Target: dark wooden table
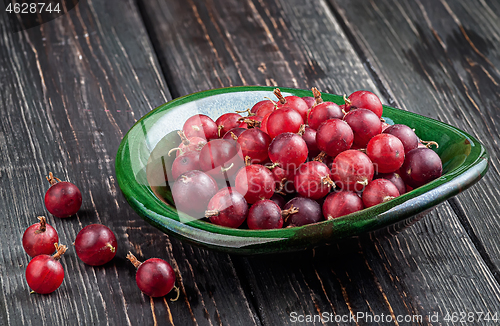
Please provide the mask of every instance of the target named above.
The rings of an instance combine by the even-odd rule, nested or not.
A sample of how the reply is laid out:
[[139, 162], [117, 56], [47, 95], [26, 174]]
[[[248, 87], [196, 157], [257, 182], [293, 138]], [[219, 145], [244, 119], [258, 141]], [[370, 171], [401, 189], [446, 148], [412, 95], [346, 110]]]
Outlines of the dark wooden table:
[[[46, 24], [16, 33], [10, 32], [0, 3], [0, 161], [0, 325], [298, 325], [300, 316], [327, 314], [339, 318], [362, 313], [384, 321], [314, 321], [306, 325], [498, 325], [500, 317], [500, 160], [500, 2], [496, 0], [177, 0], [83, 0], [67, 14]], [[201, 90], [226, 86], [255, 84], [307, 88], [314, 86], [325, 92], [342, 94], [365, 88], [380, 95], [384, 103], [447, 122], [472, 134], [485, 144], [491, 155], [490, 171], [476, 186], [445, 202], [417, 224], [395, 236], [362, 238], [312, 251], [276, 257], [240, 257], [200, 249], [166, 236], [142, 220], [127, 204], [118, 187], [114, 170], [114, 157], [123, 135], [141, 116], [170, 99]], [[119, 243], [117, 256], [110, 264], [95, 268], [82, 263], [71, 248], [61, 260], [67, 275], [61, 287], [51, 295], [31, 295], [23, 274], [30, 258], [23, 251], [20, 239], [25, 228], [36, 222], [37, 215], [47, 215], [50, 223], [58, 230], [62, 243], [71, 244], [81, 227], [95, 222], [107, 225], [116, 233]], [[180, 299], [171, 303], [170, 296], [153, 300], [139, 292], [134, 280], [135, 270], [124, 258], [129, 249], [141, 259], [160, 257], [169, 261], [179, 275]], [[78, 215], [67, 219], [54, 218], [46, 211], [43, 200], [48, 184], [44, 178], [50, 170], [62, 179], [73, 181], [83, 192], [83, 205]]]

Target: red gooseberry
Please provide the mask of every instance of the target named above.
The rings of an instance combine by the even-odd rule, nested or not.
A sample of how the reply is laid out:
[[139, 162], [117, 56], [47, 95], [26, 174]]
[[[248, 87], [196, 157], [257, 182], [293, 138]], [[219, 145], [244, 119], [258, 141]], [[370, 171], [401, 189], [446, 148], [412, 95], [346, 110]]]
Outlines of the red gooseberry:
[[[243, 195], [246, 201], [251, 204], [263, 199], [269, 199], [274, 193], [276, 186], [275, 180], [271, 171], [262, 165], [256, 164], [248, 164], [237, 173], [235, 180], [235, 188], [239, 193]], [[249, 163], [250, 159], [247, 159], [247, 163]]]
[[49, 172], [47, 179], [51, 185], [51, 187], [47, 191], [44, 199], [45, 205], [48, 211], [55, 216], [61, 218], [68, 217], [77, 213], [81, 206], [82, 202], [82, 196], [80, 191], [73, 183], [61, 180], [53, 176], [52, 172]]
[[34, 257], [38, 255], [43, 254], [49, 255], [53, 253], [55, 249], [54, 244], [59, 242], [58, 234], [54, 228], [50, 225], [46, 223], [46, 218], [43, 216], [39, 216], [38, 218], [40, 222], [32, 225], [26, 229], [23, 235], [22, 240], [22, 244], [24, 249], [29, 256]]
[[238, 136], [237, 141], [241, 149], [240, 153], [242, 158], [250, 157], [252, 163], [256, 163], [254, 164], [265, 162], [269, 158], [268, 153], [268, 147], [272, 140], [270, 136], [266, 133], [259, 129], [252, 128], [245, 131]]
[[236, 113], [226, 113], [222, 115], [215, 121], [218, 129], [217, 128], [218, 137], [220, 138], [225, 135], [228, 131], [239, 126], [241, 122], [238, 120], [243, 117], [240, 114]]
[[308, 224], [320, 222], [320, 221], [324, 220], [322, 213], [321, 206], [314, 200], [308, 198], [300, 197], [296, 197], [287, 202], [283, 209], [282, 214], [285, 221], [285, 226], [287, 227], [300, 226]]
[[322, 123], [327, 120], [332, 119], [341, 119], [345, 116], [341, 109], [336, 103], [330, 102], [322, 102], [321, 93], [314, 86], [312, 89], [316, 101], [314, 106], [310, 110], [308, 114], [307, 120], [308, 126], [316, 130], [317, 130]]
[[93, 266], [99, 266], [107, 263], [112, 260], [116, 254], [117, 242], [115, 235], [108, 227], [100, 224], [92, 224], [85, 227], [78, 233], [74, 243], [77, 256], [86, 264]]
[[439, 178], [442, 174], [442, 163], [440, 157], [432, 150], [428, 148], [417, 148], [408, 152], [404, 163], [400, 170], [402, 178], [407, 185], [413, 188], [419, 187], [435, 179]]
[[328, 193], [335, 185], [330, 178], [330, 169], [323, 163], [316, 161], [311, 161], [301, 164], [295, 173], [294, 184], [296, 190], [299, 195], [316, 200], [326, 196]]
[[156, 258], [151, 258], [141, 263], [130, 251], [126, 257], [134, 266], [137, 269], [136, 274], [136, 283], [140, 290], [145, 294], [151, 297], [162, 297], [168, 294], [172, 289], [176, 290], [177, 294], [176, 298], [170, 300], [175, 302], [179, 297], [180, 293], [179, 289], [175, 286], [176, 275], [173, 269], [169, 263], [162, 259]]
[[330, 220], [342, 216], [347, 215], [352, 213], [363, 209], [364, 207], [362, 199], [359, 197], [357, 193], [350, 191], [341, 191], [332, 193], [327, 196], [323, 204], [322, 208], [325, 219]]
[[402, 166], [405, 159], [405, 153], [403, 144], [397, 137], [390, 134], [381, 133], [375, 136], [367, 143], [366, 153], [373, 163], [377, 173], [389, 173], [397, 171]]
[[305, 142], [302, 137], [294, 133], [283, 133], [274, 138], [269, 147], [269, 157], [273, 163], [278, 163], [280, 167], [287, 171], [292, 171], [298, 168], [298, 166], [306, 161], [308, 154], [307, 144]]
[[230, 187], [226, 187], [217, 192], [211, 199], [208, 205], [208, 208], [205, 213], [205, 217], [209, 218], [212, 223], [217, 225], [235, 228], [239, 227], [245, 220], [248, 214], [248, 205], [243, 195]]
[[198, 137], [209, 140], [218, 138], [218, 127], [216, 123], [209, 117], [205, 115], [201, 114], [197, 114], [190, 117], [184, 124], [182, 130], [186, 137]]
[[337, 187], [342, 190], [358, 191], [362, 191], [367, 184], [373, 179], [374, 171], [374, 167], [372, 162], [368, 156], [360, 151], [356, 150], [347, 150], [338, 154], [333, 161], [331, 171], [331, 175]]
[[259, 229], [275, 229], [283, 227], [283, 221], [281, 208], [277, 205], [274, 201], [265, 199], [267, 200], [261, 200], [256, 203], [252, 205], [249, 211], [247, 219], [247, 224], [249, 228], [254, 230]]
[[53, 244], [57, 252], [52, 256], [46, 254], [42, 254], [34, 257], [29, 263], [25, 271], [26, 281], [33, 292], [41, 294], [47, 294], [54, 291], [62, 284], [64, 277], [64, 271], [59, 259], [66, 252], [67, 248], [66, 245]]
[[268, 133], [271, 138], [274, 138], [280, 134], [289, 132], [293, 133], [297, 133], [300, 129], [301, 125], [303, 125], [304, 121], [302, 117], [295, 109], [288, 107], [283, 107], [283, 108], [276, 110], [270, 114], [268, 118], [266, 127]]
[[172, 187], [172, 195], [177, 209], [188, 214], [196, 214], [194, 215], [202, 214], [205, 210], [210, 200], [218, 190], [218, 186], [215, 180], [209, 175], [201, 171], [195, 170], [184, 173], [177, 178]]
[[348, 149], [352, 146], [354, 137], [352, 130], [348, 124], [344, 121], [339, 119], [331, 119], [322, 123], [317, 130], [316, 139], [316, 143], [319, 149], [323, 152], [330, 156], [334, 157], [338, 155], [339, 153]]
[[383, 108], [382, 104], [380, 100], [376, 95], [371, 92], [363, 90], [354, 92], [350, 95], [346, 101], [346, 111], [358, 108], [362, 108], [367, 109], [374, 112], [381, 119], [383, 112]]
[[417, 148], [419, 143], [419, 139], [411, 128], [405, 125], [401, 124], [396, 124], [386, 128], [383, 133], [391, 134], [397, 137], [403, 144], [405, 152], [406, 153], [413, 149]]
[[384, 203], [399, 196], [399, 192], [397, 188], [393, 183], [388, 180], [384, 179], [376, 179], [369, 183], [365, 188], [362, 194], [362, 199], [366, 208], [371, 207], [381, 203]]
[[365, 109], [355, 109], [347, 113], [344, 117], [344, 121], [346, 121], [352, 129], [354, 136], [353, 146], [361, 148], [365, 148], [372, 137], [382, 132], [382, 124], [379, 118], [376, 114], [369, 110]]
[[286, 107], [291, 108], [295, 110], [299, 113], [303, 120], [304, 121], [306, 121], [309, 108], [309, 107], [305, 101], [301, 98], [297, 96], [292, 95], [284, 97], [283, 96], [279, 88], [275, 88], [274, 93], [280, 102], [276, 103], [278, 108], [282, 108]]

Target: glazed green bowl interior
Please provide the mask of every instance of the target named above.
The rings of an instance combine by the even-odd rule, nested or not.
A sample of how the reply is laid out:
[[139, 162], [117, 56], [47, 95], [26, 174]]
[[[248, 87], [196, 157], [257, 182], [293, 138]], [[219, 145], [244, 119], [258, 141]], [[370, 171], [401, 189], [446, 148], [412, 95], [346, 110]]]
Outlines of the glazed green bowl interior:
[[[385, 106], [383, 116], [388, 124], [401, 123], [415, 129], [416, 134], [422, 139], [436, 141], [440, 147], [435, 150], [443, 161], [443, 174], [440, 178], [385, 203], [339, 218], [305, 226], [270, 230], [234, 229], [215, 225], [179, 212], [175, 209], [167, 179], [175, 155], [169, 156], [168, 152], [181, 143], [177, 132], [189, 117], [199, 113], [208, 115], [214, 120], [224, 113], [250, 108], [265, 97], [274, 98], [273, 87], [255, 86], [245, 86], [210, 90], [192, 94], [170, 101], [152, 111], [139, 120], [128, 132], [120, 145], [116, 159], [116, 174], [119, 185], [128, 202], [137, 213], [147, 221], [164, 232], [203, 247], [232, 253], [251, 254], [288, 252], [301, 250], [400, 224], [404, 224], [474, 184], [486, 173], [488, 166], [488, 155], [485, 149], [476, 139], [464, 132], [441, 122], [412, 113]], [[311, 91], [281, 88], [283, 95], [311, 96]], [[321, 94], [324, 100], [343, 104], [343, 98], [337, 95]]]

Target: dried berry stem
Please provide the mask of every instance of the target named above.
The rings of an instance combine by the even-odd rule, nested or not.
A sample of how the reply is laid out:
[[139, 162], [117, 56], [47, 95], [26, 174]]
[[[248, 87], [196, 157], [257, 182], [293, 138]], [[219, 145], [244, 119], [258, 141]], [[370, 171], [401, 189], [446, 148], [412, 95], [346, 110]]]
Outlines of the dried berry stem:
[[250, 156], [245, 156], [245, 166], [247, 166], [251, 165], [251, 160]]
[[243, 117], [243, 118], [238, 119], [239, 122], [243, 122], [247, 124], [248, 128], [253, 128], [262, 126], [261, 125], [261, 121], [251, 119]]
[[40, 222], [40, 226], [39, 229], [34, 233], [42, 233], [46, 231], [46, 218], [43, 216], [38, 216], [38, 218]]
[[433, 145], [437, 146], [435, 147], [438, 148], [439, 148], [439, 144], [437, 142], [433, 141], [426, 141], [420, 140], [420, 142], [426, 146], [428, 148], [429, 148]]
[[271, 165], [266, 165], [265, 167], [271, 170], [277, 167], [279, 167], [280, 164], [278, 163], [274, 163]]
[[352, 103], [348, 97], [344, 94], [343, 97], [344, 101], [346, 105], [351, 105], [351, 103]]
[[277, 103], [268, 97], [264, 97], [264, 98], [269, 100], [270, 101], [274, 104], [274, 109], [277, 109]]
[[175, 298], [171, 298], [170, 301], [174, 302], [178, 300], [180, 296], [180, 289], [176, 286], [174, 284], [174, 288], [173, 288], [176, 292], [176, 296]]
[[49, 172], [49, 176], [46, 176], [47, 182], [48, 180], [51, 185], [53, 185], [57, 183], [57, 182], [61, 182], [62, 181], [58, 178], [54, 177], [52, 172]]
[[286, 193], [282, 190], [284, 190], [285, 184], [287, 180], [287, 178], [283, 178], [279, 183], [276, 189], [275, 188], [275, 192], [282, 195], [286, 195]]
[[355, 183], [365, 186], [367, 186], [369, 182], [368, 178], [366, 178], [362, 181], [358, 181]]
[[251, 109], [248, 108], [248, 109], [240, 111], [237, 110], [234, 112], [239, 113], [245, 113], [245, 111], [248, 115], [249, 116], [253, 116], [257, 114], [251, 112]]
[[395, 198], [394, 196], [385, 196], [382, 201], [384, 203], [391, 200]]
[[234, 163], [232, 163], [227, 167], [221, 167], [221, 173], [223, 174], [227, 172], [229, 170], [234, 166]]
[[169, 157], [170, 155], [171, 157], [172, 152], [180, 150], [181, 152], [182, 150], [182, 149], [178, 147], [174, 148], [173, 148], [167, 153]]
[[187, 146], [191, 143], [184, 133], [183, 131], [179, 131], [177, 132], [181, 139], [182, 143], [186, 146]]
[[110, 248], [110, 251], [114, 253], [116, 249], [116, 248], [111, 245], [110, 243], [106, 243], [106, 247]]
[[126, 257], [134, 266], [136, 269], [142, 264], [129, 250], [129, 252]]
[[282, 104], [286, 104], [287, 102], [286, 100], [281, 93], [280, 89], [278, 88], [276, 88], [273, 92], [276, 97], [278, 98], [280, 103]]
[[217, 216], [221, 213], [217, 210], [206, 210], [205, 213], [205, 217], [209, 218], [215, 216]]
[[286, 210], [282, 210], [282, 216], [285, 222], [286, 222], [289, 216], [291, 215], [299, 212], [299, 209], [293, 206], [293, 203], [290, 208]]
[[335, 184], [328, 175], [326, 176], [325, 176], [321, 178], [321, 182], [326, 185], [328, 185], [334, 188], [337, 186]]
[[315, 106], [323, 102], [323, 99], [321, 98], [321, 94], [317, 88], [316, 87], [312, 87], [312, 92], [315, 99], [315, 101], [314, 106]]
[[322, 152], [316, 156], [313, 160], [314, 161], [322, 162], [322, 164], [327, 155], [325, 152]]
[[221, 135], [221, 130], [225, 127], [223, 125], [219, 125], [218, 128], [218, 136], [220, 139]]
[[305, 133], [305, 129], [306, 125], [304, 124], [302, 124], [299, 129], [298, 133], [296, 133], [300, 136], [301, 136]]
[[56, 260], [60, 259], [60, 258], [66, 251], [67, 250], [67, 246], [63, 245], [59, 245], [58, 243], [54, 243], [54, 244], [56, 251], [56, 252], [52, 257]]

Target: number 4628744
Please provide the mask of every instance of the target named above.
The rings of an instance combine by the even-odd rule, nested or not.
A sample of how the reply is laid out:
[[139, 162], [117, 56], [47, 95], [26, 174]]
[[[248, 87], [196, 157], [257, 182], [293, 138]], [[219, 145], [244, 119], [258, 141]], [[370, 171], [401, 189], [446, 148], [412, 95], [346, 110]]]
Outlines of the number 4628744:
[[18, 14], [26, 14], [30, 13], [32, 14], [46, 12], [51, 13], [55, 12], [56, 13], [60, 13], [61, 11], [59, 3], [54, 4], [50, 3], [13, 3], [9, 3], [6, 9], [6, 12]]

